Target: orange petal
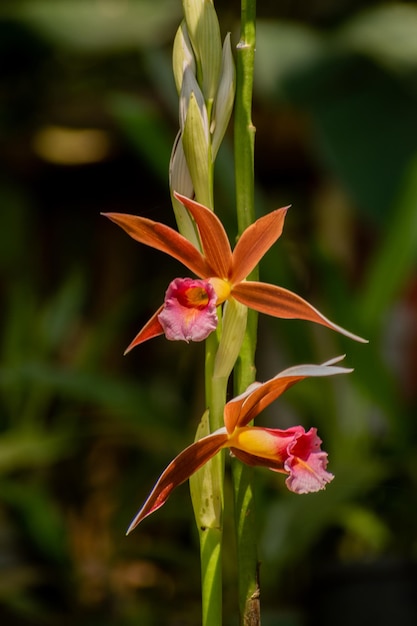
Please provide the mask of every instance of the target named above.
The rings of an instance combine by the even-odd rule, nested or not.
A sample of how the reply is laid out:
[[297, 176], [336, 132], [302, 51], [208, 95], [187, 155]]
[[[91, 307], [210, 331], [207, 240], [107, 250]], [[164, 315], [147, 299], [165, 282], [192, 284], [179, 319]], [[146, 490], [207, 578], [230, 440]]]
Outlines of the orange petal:
[[234, 286], [232, 290], [232, 296], [241, 303], [261, 313], [267, 314], [276, 317], [287, 319], [298, 319], [310, 321], [323, 325], [336, 331], [358, 342], [367, 343], [367, 340], [353, 334], [329, 320], [304, 299], [290, 291], [278, 286], [260, 282], [252, 281], [246, 281]]
[[282, 233], [285, 217], [289, 207], [285, 207], [272, 212], [258, 219], [243, 232], [236, 245], [233, 252], [232, 273], [230, 280], [231, 284], [236, 284], [248, 276], [271, 246], [275, 243]]
[[195, 442], [180, 453], [168, 466], [162, 474], [142, 507], [130, 525], [127, 534], [128, 534], [146, 517], [161, 507], [166, 501], [173, 490], [185, 481], [224, 447], [228, 439], [228, 435], [224, 432], [218, 434], [214, 433]]
[[308, 375], [293, 375], [285, 376], [285, 371], [276, 377], [264, 383], [256, 383], [250, 386], [247, 392], [228, 402], [225, 408], [224, 417], [224, 422], [228, 432], [232, 433], [236, 427], [244, 427], [251, 421], [265, 408], [275, 400], [290, 387], [300, 380], [304, 379]]
[[102, 213], [122, 228], [134, 239], [139, 242], [164, 252], [183, 263], [189, 269], [201, 278], [208, 278], [212, 273], [204, 257], [197, 248], [178, 232], [168, 226], [158, 222], [141, 217], [132, 215], [116, 213]]
[[214, 273], [213, 275], [225, 279], [229, 276], [231, 269], [231, 265], [232, 253], [227, 235], [221, 222], [215, 214], [209, 208], [175, 192], [174, 196], [186, 207], [194, 218], [198, 227], [202, 245], [206, 259]]
[[133, 340], [125, 350], [124, 355], [125, 355], [135, 347], [140, 344], [148, 340], [158, 336], [165, 333], [158, 319], [158, 316], [161, 312], [164, 306], [165, 305], [161, 305], [151, 318], [139, 332]]
[[263, 383], [255, 383], [249, 386], [245, 392], [227, 403], [224, 412], [224, 420], [227, 431], [231, 434], [236, 427], [244, 427], [269, 405], [286, 391], [290, 387], [299, 381], [309, 377], [322, 377], [348, 373], [353, 370], [333, 365], [344, 357], [339, 357], [320, 365], [311, 365], [309, 364], [297, 366], [284, 370], [273, 378]]

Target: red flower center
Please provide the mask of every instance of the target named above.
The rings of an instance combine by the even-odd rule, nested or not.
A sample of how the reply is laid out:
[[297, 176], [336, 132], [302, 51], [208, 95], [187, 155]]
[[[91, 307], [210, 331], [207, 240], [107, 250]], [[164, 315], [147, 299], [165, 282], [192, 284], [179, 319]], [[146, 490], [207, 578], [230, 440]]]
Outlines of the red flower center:
[[204, 288], [200, 287], [184, 287], [179, 289], [176, 295], [179, 303], [183, 306], [189, 308], [196, 308], [200, 310], [206, 308], [209, 303], [210, 299], [208, 293]]

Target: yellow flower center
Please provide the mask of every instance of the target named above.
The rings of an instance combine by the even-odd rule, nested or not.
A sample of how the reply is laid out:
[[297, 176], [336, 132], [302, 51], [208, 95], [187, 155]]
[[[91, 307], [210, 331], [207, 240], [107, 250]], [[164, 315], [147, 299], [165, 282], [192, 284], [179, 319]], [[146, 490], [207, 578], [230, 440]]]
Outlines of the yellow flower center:
[[253, 427], [236, 428], [230, 439], [232, 446], [257, 456], [264, 458], [268, 458], [272, 459], [276, 458], [279, 452], [279, 448], [277, 438], [272, 435], [265, 429]]
[[230, 296], [231, 291], [231, 287], [230, 283], [226, 280], [217, 277], [213, 277], [208, 279], [215, 291], [217, 296], [217, 306], [220, 305], [227, 300]]

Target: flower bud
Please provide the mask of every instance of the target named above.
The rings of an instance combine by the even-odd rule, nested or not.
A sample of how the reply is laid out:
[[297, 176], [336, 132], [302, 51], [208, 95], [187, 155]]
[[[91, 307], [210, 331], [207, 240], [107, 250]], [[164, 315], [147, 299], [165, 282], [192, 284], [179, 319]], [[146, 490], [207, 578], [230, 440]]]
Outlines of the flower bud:
[[191, 96], [193, 93], [199, 108], [208, 140], [209, 135], [208, 124], [208, 116], [203, 94], [197, 81], [190, 67], [186, 67], [184, 71], [182, 86], [180, 94], [179, 109], [179, 119], [180, 129], [183, 130], [188, 111]]
[[197, 76], [203, 92], [206, 102], [212, 101], [216, 93], [219, 79], [222, 55], [222, 50], [219, 24], [215, 9], [212, 0], [183, 0], [183, 8], [189, 36], [195, 55], [197, 63]]
[[201, 247], [195, 223], [185, 206], [175, 198], [174, 191], [179, 193], [187, 197], [192, 198], [194, 194], [194, 189], [186, 161], [183, 149], [181, 135], [181, 131], [179, 131], [176, 137], [171, 155], [169, 170], [169, 182], [172, 204], [179, 232], [191, 242], [198, 250]]
[[192, 92], [190, 98], [182, 135], [183, 150], [195, 192], [196, 197], [200, 203], [209, 207], [213, 206], [210, 179], [210, 163], [211, 159], [209, 147], [208, 125], [207, 114], [204, 106], [205, 116], [202, 112], [197, 101], [196, 95]]
[[187, 27], [183, 20], [178, 29], [174, 40], [173, 49], [173, 73], [178, 94], [180, 94], [182, 86], [184, 72], [188, 68], [195, 76], [196, 72], [196, 64], [194, 54], [188, 34]]
[[225, 39], [223, 48], [221, 74], [213, 109], [211, 131], [213, 133], [212, 140], [212, 160], [214, 161], [228, 125], [231, 115], [233, 107], [235, 92], [235, 66], [231, 48], [230, 37], [230, 33], [228, 33]]

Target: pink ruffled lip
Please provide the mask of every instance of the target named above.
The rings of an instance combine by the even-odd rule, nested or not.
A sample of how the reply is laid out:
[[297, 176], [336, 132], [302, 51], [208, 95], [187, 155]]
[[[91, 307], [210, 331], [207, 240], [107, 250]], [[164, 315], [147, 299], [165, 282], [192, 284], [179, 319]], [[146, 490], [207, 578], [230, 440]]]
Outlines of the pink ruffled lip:
[[205, 340], [212, 331], [216, 329], [218, 322], [216, 308], [217, 296], [213, 286], [208, 281], [188, 278], [176, 278], [170, 284], [166, 292], [163, 309], [158, 316], [158, 320], [162, 327], [167, 340], [175, 341], [182, 340], [187, 342], [192, 341], [197, 342]]
[[311, 428], [307, 433], [301, 425], [284, 430], [248, 426], [238, 429], [230, 435], [228, 444], [234, 455], [247, 464], [263, 466], [275, 471], [288, 474], [286, 483], [289, 490], [298, 493], [309, 493], [321, 490], [333, 479], [333, 475], [326, 471], [327, 463], [327, 453], [321, 450], [321, 441], [315, 428]]
[[296, 493], [301, 494], [315, 492], [324, 489], [326, 485], [333, 480], [334, 476], [330, 472], [326, 471], [328, 460], [327, 453], [321, 450], [321, 440], [317, 435], [317, 431], [314, 427], [307, 432], [300, 432], [293, 442], [288, 447], [288, 457], [284, 465], [285, 470], [290, 473], [286, 481], [288, 489]]

